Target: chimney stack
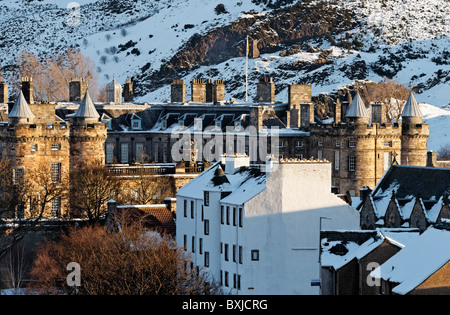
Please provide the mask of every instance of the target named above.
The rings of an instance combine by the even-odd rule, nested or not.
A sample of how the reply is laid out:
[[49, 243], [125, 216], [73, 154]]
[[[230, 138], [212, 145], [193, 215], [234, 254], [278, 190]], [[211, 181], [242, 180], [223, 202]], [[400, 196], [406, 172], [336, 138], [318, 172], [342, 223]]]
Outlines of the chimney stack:
[[427, 152], [427, 159], [426, 166], [429, 167], [436, 167], [437, 163], [437, 156], [436, 152], [432, 151], [428, 151], [430, 152]]
[[302, 103], [311, 103], [311, 85], [307, 84], [292, 84], [288, 86], [288, 106], [289, 110], [288, 113], [289, 114], [287, 119], [290, 120], [286, 123], [291, 127], [300, 127], [301, 121], [301, 112], [300, 108]]
[[213, 88], [213, 101], [215, 104], [221, 101], [225, 100], [225, 85], [223, 80], [215, 80]]
[[26, 100], [28, 104], [30, 104], [34, 103], [34, 98], [33, 93], [34, 95], [33, 88], [33, 82], [31, 77], [22, 77], [21, 85], [21, 89], [25, 99]]
[[174, 103], [185, 103], [186, 101], [186, 86], [184, 82], [184, 80], [176, 79], [172, 81], [171, 88], [171, 102]]
[[275, 84], [273, 81], [272, 77], [261, 77], [258, 84], [257, 85], [257, 92], [256, 99], [255, 101], [259, 103], [274, 103], [275, 101]]
[[206, 87], [204, 81], [201, 79], [193, 79], [191, 85], [191, 98], [192, 102], [200, 103], [204, 103], [205, 101]]
[[8, 84], [4, 82], [0, 82], [0, 103], [4, 103], [4, 104], [8, 103]]
[[385, 104], [381, 103], [373, 103], [371, 104], [372, 110], [372, 123], [377, 123], [382, 124], [380, 123], [385, 123], [386, 117], [386, 108]]
[[72, 102], [81, 102], [87, 90], [87, 82], [82, 78], [78, 78], [76, 79], [72, 79], [69, 83], [69, 101]]
[[132, 102], [133, 100], [133, 85], [131, 81], [132, 80], [128, 78], [127, 80], [126, 78], [126, 82], [124, 86], [124, 102]]
[[300, 105], [300, 117], [301, 119], [300, 124], [300, 128], [304, 129], [309, 128], [310, 124], [310, 123], [314, 123], [314, 104], [312, 103], [303, 103], [301, 104]]

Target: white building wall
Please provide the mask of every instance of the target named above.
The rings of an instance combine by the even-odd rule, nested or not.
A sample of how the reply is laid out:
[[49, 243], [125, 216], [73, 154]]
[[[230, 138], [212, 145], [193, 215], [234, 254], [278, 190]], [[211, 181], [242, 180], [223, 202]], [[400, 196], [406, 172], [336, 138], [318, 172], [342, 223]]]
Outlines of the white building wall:
[[[224, 208], [224, 222], [220, 227], [220, 236], [223, 248], [223, 251], [221, 257], [221, 270], [223, 278], [223, 289], [225, 293], [238, 294], [237, 287], [238, 280], [238, 275], [241, 275], [241, 280], [242, 282], [243, 264], [239, 263], [239, 247], [242, 246], [242, 256], [244, 252], [243, 247], [245, 244], [243, 236], [244, 232], [243, 228], [239, 226], [239, 208], [243, 209], [243, 206], [229, 203], [220, 203]], [[228, 245], [228, 260], [226, 260], [225, 253], [225, 246]], [[228, 272], [228, 287], [225, 282], [225, 272]], [[226, 213], [229, 208], [229, 222], [227, 222]], [[234, 214], [234, 209], [236, 209], [236, 217]], [[236, 280], [233, 278], [236, 277]]]
[[[320, 226], [324, 229], [359, 229], [359, 213], [331, 192], [331, 163], [308, 162], [279, 164], [277, 169], [268, 176], [264, 190], [243, 204], [220, 203], [221, 191], [209, 191], [209, 205], [205, 205], [203, 198], [195, 197], [195, 209], [194, 220], [190, 216], [190, 198], [177, 196], [177, 244], [183, 246], [183, 236], [187, 235], [187, 250], [191, 251], [191, 237], [196, 236], [196, 249], [193, 255], [195, 265], [204, 267], [204, 253], [209, 252], [209, 268], [205, 268], [218, 282], [228, 271], [228, 287], [223, 280], [224, 293], [253, 295], [251, 294], [319, 294], [319, 287], [311, 287], [311, 280], [319, 278], [319, 248]], [[233, 207], [243, 208], [243, 227], [233, 225]], [[240, 290], [234, 289], [233, 274], [241, 275]], [[251, 261], [251, 250], [259, 250], [259, 261]], [[209, 235], [204, 234], [204, 220], [209, 220]], [[225, 261], [224, 244], [228, 244], [229, 260]], [[226, 222], [226, 206], [230, 206], [230, 223]], [[203, 238], [203, 253], [199, 254], [199, 238]], [[225, 223], [221, 224], [221, 206], [225, 206], [224, 217]], [[184, 218], [184, 202], [186, 198], [188, 207], [187, 216]], [[242, 246], [242, 264], [239, 263], [239, 246]], [[233, 245], [236, 245], [236, 262], [233, 262]], [[203, 204], [203, 220], [201, 220], [201, 209]]]
[[[323, 229], [359, 229], [359, 213], [331, 192], [331, 163], [304, 163], [280, 164], [275, 172], [271, 173], [266, 182], [266, 189], [261, 193], [246, 203], [245, 207], [246, 211], [244, 233], [245, 244], [244, 267], [242, 282], [242, 294], [319, 294], [319, 287], [311, 287], [311, 280], [319, 278], [319, 228], [321, 224]], [[259, 261], [250, 261], [250, 254], [252, 249], [259, 250]], [[325, 217], [331, 219], [319, 219]]]

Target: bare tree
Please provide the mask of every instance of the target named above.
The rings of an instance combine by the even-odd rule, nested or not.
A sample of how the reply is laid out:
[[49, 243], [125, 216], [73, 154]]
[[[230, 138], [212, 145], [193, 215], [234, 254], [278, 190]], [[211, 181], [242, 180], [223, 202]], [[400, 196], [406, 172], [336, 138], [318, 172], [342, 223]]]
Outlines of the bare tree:
[[91, 222], [95, 222], [105, 215], [107, 210], [106, 203], [113, 197], [112, 194], [116, 193], [120, 193], [121, 187], [121, 182], [118, 178], [113, 176], [101, 161], [94, 161], [88, 165], [84, 165], [74, 168], [71, 174], [71, 180], [70, 199], [72, 215], [79, 216], [88, 217]]
[[389, 79], [384, 79], [378, 83], [365, 83], [361, 88], [362, 96], [367, 106], [372, 102], [380, 102], [386, 104], [386, 118], [388, 122], [397, 121], [400, 119], [403, 107], [409, 95], [409, 89], [403, 85], [393, 80]]
[[450, 159], [450, 144], [448, 143], [444, 145], [440, 147], [440, 148], [437, 152], [437, 159], [443, 161], [449, 161]]
[[57, 200], [61, 201], [67, 198], [68, 194], [69, 182], [68, 174], [59, 168], [59, 172], [53, 168], [51, 163], [41, 162], [35, 165], [34, 167], [30, 168], [28, 177], [30, 181], [31, 190], [30, 193], [30, 216], [37, 221], [49, 214], [48, 211], [48, 206], [52, 201]]
[[18, 93], [22, 77], [32, 77], [34, 84], [34, 98], [38, 101], [60, 101], [69, 99], [69, 91], [68, 86], [70, 81], [74, 78], [84, 78], [88, 83], [90, 91], [92, 91], [92, 97], [94, 97], [98, 87], [98, 76], [95, 70], [95, 64], [91, 59], [83, 55], [80, 51], [73, 48], [70, 48], [60, 53], [40, 59], [32, 53], [23, 50], [15, 60], [18, 75], [13, 76], [10, 80], [16, 94]]
[[[142, 226], [120, 222], [120, 230], [107, 231], [104, 227], [97, 226], [78, 229], [73, 229], [58, 242], [51, 242], [43, 244], [39, 249], [31, 271], [32, 278], [38, 286], [33, 288], [34, 291], [39, 290], [44, 294], [55, 293], [55, 288], [61, 290], [66, 294], [93, 295], [168, 295], [199, 294], [216, 294], [221, 293], [220, 288], [210, 275], [199, 269], [189, 267], [191, 261], [189, 255], [175, 244], [173, 239], [167, 236], [144, 230]], [[75, 288], [68, 285], [66, 279], [68, 273], [65, 268], [69, 262], [77, 262], [81, 268], [81, 282], [79, 287]]]
[[24, 287], [24, 282], [26, 274], [27, 269], [25, 257], [25, 251], [24, 246], [20, 245], [16, 245], [10, 249], [6, 255], [6, 280], [8, 288], [14, 289], [14, 293], [18, 294], [20, 289]]
[[122, 190], [121, 199], [118, 201], [123, 204], [136, 204], [141, 205], [159, 203], [163, 202], [164, 198], [174, 196], [176, 192], [174, 190], [171, 179], [168, 177], [155, 175], [154, 173], [148, 172], [149, 169], [145, 167], [150, 158], [142, 152], [138, 167], [134, 168], [133, 176], [127, 179], [128, 185], [128, 190]]
[[25, 178], [14, 173], [14, 169], [9, 161], [2, 159], [0, 161], [0, 217], [11, 218], [18, 216], [19, 212], [23, 213], [24, 209], [24, 202], [30, 191], [30, 183]]

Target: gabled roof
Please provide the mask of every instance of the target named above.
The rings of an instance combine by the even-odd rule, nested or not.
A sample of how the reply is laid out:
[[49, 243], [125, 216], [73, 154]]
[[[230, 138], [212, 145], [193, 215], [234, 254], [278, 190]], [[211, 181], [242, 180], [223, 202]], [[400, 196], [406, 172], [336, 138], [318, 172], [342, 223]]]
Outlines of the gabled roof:
[[[335, 270], [340, 269], [354, 259], [360, 260], [366, 256], [384, 242], [387, 242], [400, 248], [404, 247], [414, 240], [419, 234], [418, 230], [414, 229], [378, 229], [373, 231], [373, 235], [369, 237], [366, 236], [366, 240], [363, 242], [355, 240], [353, 236], [352, 239], [346, 239], [346, 235], [343, 233], [341, 239], [335, 240], [328, 238], [323, 238], [321, 241], [321, 265], [325, 267], [331, 267]], [[338, 252], [335, 250], [336, 246], [341, 246], [343, 250], [342, 252]], [[365, 231], [360, 231], [362, 238], [364, 236], [363, 232], [371, 233], [370, 229]], [[355, 231], [349, 231], [349, 233], [358, 233]]]
[[216, 162], [206, 170], [183, 186], [177, 191], [177, 196], [199, 199], [203, 199], [203, 193], [205, 190], [210, 191], [218, 191], [231, 192], [230, 194], [222, 198], [221, 202], [239, 205], [243, 204], [254, 197], [265, 189], [266, 185], [265, 185], [267, 177], [266, 173], [262, 173], [257, 170], [250, 167], [242, 167], [232, 174], [226, 174], [223, 170], [221, 162]]
[[75, 113], [74, 117], [85, 118], [99, 118], [100, 116], [95, 108], [88, 91], [86, 91], [85, 95], [76, 113]]
[[346, 117], [352, 118], [355, 117], [369, 117], [369, 113], [361, 97], [358, 92], [357, 92], [351, 104], [348, 108], [346, 113]]
[[8, 118], [34, 118], [35, 116], [32, 112], [22, 92], [23, 91], [20, 91], [20, 95], [18, 96], [14, 105], [11, 111], [8, 116]]
[[416, 201], [420, 202], [425, 215], [429, 222], [435, 222], [442, 208], [444, 198], [450, 191], [450, 169], [446, 168], [424, 167], [400, 165], [392, 165], [384, 175], [368, 198], [374, 208], [375, 214], [378, 219], [383, 218], [390, 202], [393, 196], [401, 216], [404, 221], [409, 219]]
[[408, 100], [407, 100], [402, 112], [401, 116], [404, 117], [421, 117], [423, 116], [419, 108], [418, 104], [416, 100], [413, 92], [411, 90]]
[[389, 197], [394, 189], [397, 198], [406, 198], [409, 196], [413, 196], [420, 197], [424, 200], [437, 200], [447, 192], [450, 192], [450, 168], [425, 167], [402, 165], [391, 165], [391, 166], [377, 185], [372, 193], [374, 197], [383, 195], [385, 192], [389, 192]]
[[388, 260], [378, 268], [372, 271], [370, 275], [376, 278], [380, 278], [393, 283], [399, 283], [391, 290], [395, 293], [404, 295], [413, 290], [448, 262], [450, 261], [450, 252], [448, 249], [450, 242], [450, 231], [443, 229], [438, 229], [434, 227], [430, 227], [413, 241]]

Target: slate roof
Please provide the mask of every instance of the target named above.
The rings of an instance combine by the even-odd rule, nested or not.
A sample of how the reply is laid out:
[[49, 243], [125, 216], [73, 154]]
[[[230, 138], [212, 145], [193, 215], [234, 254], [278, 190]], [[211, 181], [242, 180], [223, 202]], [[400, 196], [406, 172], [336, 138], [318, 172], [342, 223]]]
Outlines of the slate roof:
[[416, 100], [413, 92], [411, 91], [408, 99], [406, 102], [401, 115], [403, 117], [421, 117], [423, 116], [419, 108], [419, 106]]
[[340, 269], [354, 259], [359, 260], [367, 255], [379, 246], [385, 241], [398, 247], [402, 248], [413, 241], [419, 234], [418, 229], [390, 229], [386, 228], [384, 229], [357, 231], [341, 231], [321, 232], [321, 265], [324, 267], [330, 267], [336, 270]]
[[416, 202], [420, 202], [423, 210], [428, 221], [434, 223], [437, 219], [441, 210], [445, 198], [449, 198], [450, 190], [450, 168], [425, 167], [398, 165], [392, 165], [384, 175], [370, 195], [369, 199], [374, 209], [377, 218], [383, 218], [390, 202], [393, 197], [401, 216], [403, 220], [409, 220], [414, 206]]
[[372, 193], [373, 196], [379, 195], [384, 191], [395, 189], [396, 198], [405, 198], [409, 196], [419, 196], [424, 200], [437, 200], [447, 192], [450, 192], [450, 168], [423, 167], [415, 166], [397, 165], [393, 164], [389, 169], [377, 185]]
[[22, 92], [23, 91], [20, 91], [20, 95], [18, 96], [12, 109], [8, 116], [10, 118], [34, 118], [35, 116], [32, 112]]
[[[397, 294], [407, 294], [413, 290], [422, 283], [443, 266], [450, 261], [450, 252], [448, 248], [450, 241], [450, 230], [430, 227], [412, 242], [389, 259], [378, 268], [371, 272], [371, 276], [385, 280], [394, 283], [399, 283], [391, 290]], [[443, 279], [445, 283], [441, 283], [442, 286], [450, 285], [449, 279]]]
[[86, 91], [85, 95], [76, 112], [74, 116], [74, 117], [85, 118], [99, 118], [100, 116], [95, 107], [92, 101], [88, 91]]
[[346, 113], [346, 117], [352, 118], [359, 117], [369, 117], [369, 113], [361, 97], [358, 92], [357, 92], [355, 96], [352, 101], [351, 105], [348, 108]]

